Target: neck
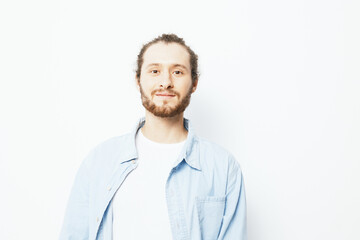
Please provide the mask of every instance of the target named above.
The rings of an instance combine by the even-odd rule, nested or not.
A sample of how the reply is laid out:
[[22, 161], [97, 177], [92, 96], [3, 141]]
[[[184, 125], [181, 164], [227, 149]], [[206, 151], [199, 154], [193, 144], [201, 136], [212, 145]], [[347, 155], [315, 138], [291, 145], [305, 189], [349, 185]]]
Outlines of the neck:
[[164, 118], [158, 117], [146, 110], [145, 119], [145, 123], [141, 130], [144, 136], [149, 139], [155, 142], [171, 144], [172, 143], [176, 143], [184, 141], [187, 137], [187, 131], [184, 127], [183, 122], [183, 113], [173, 117], [169, 118]]

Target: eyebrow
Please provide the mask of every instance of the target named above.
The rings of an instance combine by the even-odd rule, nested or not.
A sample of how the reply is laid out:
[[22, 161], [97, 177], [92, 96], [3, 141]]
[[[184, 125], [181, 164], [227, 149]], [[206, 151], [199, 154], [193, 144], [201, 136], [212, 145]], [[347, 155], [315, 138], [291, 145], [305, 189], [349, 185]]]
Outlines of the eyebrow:
[[154, 66], [159, 66], [161, 64], [155, 63], [151, 63], [153, 64], [149, 64], [145, 67], [148, 68]]
[[[181, 64], [172, 64], [173, 67], [180, 67], [186, 70], [187, 70], [189, 69], [185, 66]], [[152, 63], [150, 64], [149, 64], [145, 67], [148, 68], [155, 66], [159, 66], [162, 64], [156, 63]]]
[[174, 64], [174, 67], [180, 67], [185, 69], [188, 70], [187, 67], [181, 64]]

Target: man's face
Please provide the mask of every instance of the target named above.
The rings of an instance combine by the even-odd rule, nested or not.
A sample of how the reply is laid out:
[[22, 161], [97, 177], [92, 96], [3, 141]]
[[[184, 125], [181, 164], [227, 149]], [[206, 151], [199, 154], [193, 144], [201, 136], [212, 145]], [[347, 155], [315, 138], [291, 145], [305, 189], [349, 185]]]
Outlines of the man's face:
[[145, 108], [156, 116], [164, 118], [169, 117], [173, 117], [185, 111], [186, 107], [189, 105], [191, 95], [196, 89], [197, 81], [192, 85], [190, 59], [190, 55], [184, 47], [176, 43], [171, 43], [167, 44], [160, 42], [150, 46], [143, 55], [143, 64], [141, 68], [141, 72], [140, 81], [138, 85], [141, 95], [142, 103]]

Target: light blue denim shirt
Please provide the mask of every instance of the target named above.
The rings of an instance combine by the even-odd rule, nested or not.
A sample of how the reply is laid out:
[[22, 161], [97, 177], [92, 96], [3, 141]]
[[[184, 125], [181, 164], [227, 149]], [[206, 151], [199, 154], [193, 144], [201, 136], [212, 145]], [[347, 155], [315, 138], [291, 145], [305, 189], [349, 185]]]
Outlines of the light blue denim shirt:
[[[184, 126], [189, 133], [183, 148], [168, 177], [165, 189], [167, 200], [169, 218], [173, 239], [178, 240], [202, 240], [213, 239], [247, 240], [246, 221], [246, 204], [244, 182], [240, 166], [232, 154], [218, 145], [195, 135], [188, 119], [184, 118]], [[107, 240], [112, 240], [112, 200], [116, 192], [129, 173], [135, 169], [138, 163], [138, 157], [135, 142], [136, 133], [145, 123], [146, 118], [142, 117], [131, 133], [110, 139], [100, 144], [89, 153], [82, 163], [77, 173], [69, 199], [60, 236], [61, 240], [66, 239], [81, 240], [85, 239], [98, 240], [102, 239]]]

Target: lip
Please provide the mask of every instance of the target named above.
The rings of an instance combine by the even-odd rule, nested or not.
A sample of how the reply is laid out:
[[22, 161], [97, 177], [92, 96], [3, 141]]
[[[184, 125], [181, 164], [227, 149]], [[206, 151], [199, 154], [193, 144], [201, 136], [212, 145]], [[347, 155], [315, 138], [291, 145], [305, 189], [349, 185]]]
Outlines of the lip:
[[168, 98], [173, 97], [176, 95], [168, 94], [156, 94], [156, 96], [161, 97], [170, 97]]

